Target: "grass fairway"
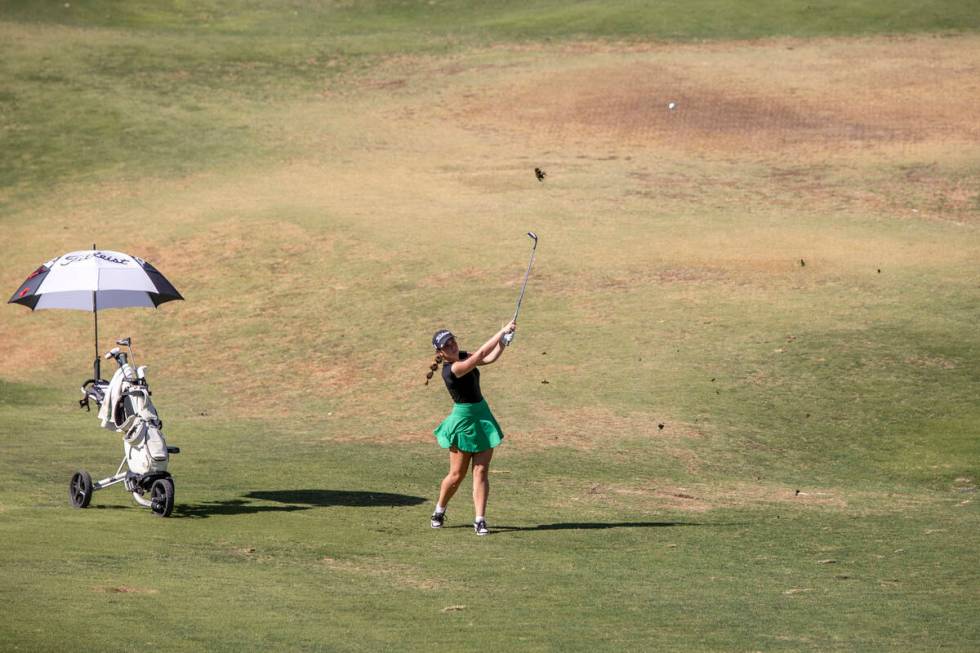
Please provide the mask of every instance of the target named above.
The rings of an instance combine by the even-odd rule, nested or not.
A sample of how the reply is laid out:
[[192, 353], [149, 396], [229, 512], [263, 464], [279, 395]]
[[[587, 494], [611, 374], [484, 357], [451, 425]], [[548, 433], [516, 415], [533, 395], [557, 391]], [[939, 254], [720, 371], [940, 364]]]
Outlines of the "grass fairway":
[[[12, 293], [31, 270], [54, 255], [93, 244], [144, 256], [173, 281], [188, 301], [100, 314], [102, 346], [129, 334], [149, 376], [174, 457], [177, 506], [171, 519], [155, 519], [116, 486], [96, 493], [88, 510], [70, 509], [66, 485], [77, 468], [108, 477], [118, 464], [122, 443], [74, 404], [92, 358], [91, 315], [4, 307], [0, 317], [0, 650], [333, 651], [420, 650], [611, 651], [975, 651], [980, 649], [977, 480], [980, 473], [980, 285], [980, 100], [978, 14], [968, 1], [775, 3], [645, 3], [0, 2], [0, 288]], [[448, 325], [471, 348], [509, 318], [526, 262], [529, 228], [542, 237], [515, 344], [483, 377], [483, 389], [507, 435], [491, 466], [490, 537], [473, 536], [468, 484], [455, 497], [442, 532], [426, 524], [446, 462], [430, 432], [451, 407], [441, 386], [423, 386], [433, 330]]]

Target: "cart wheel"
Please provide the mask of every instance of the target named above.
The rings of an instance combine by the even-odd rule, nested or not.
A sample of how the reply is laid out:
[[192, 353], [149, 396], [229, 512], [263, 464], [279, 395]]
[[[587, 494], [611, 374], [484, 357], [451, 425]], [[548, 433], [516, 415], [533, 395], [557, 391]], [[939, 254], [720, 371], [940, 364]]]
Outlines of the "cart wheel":
[[75, 508], [84, 508], [89, 505], [93, 492], [93, 486], [90, 474], [84, 471], [79, 471], [72, 475], [69, 487], [69, 497], [71, 505]]
[[172, 512], [174, 505], [174, 485], [172, 479], [168, 478], [161, 478], [154, 481], [150, 489], [151, 510], [156, 516], [163, 517], [168, 517]]

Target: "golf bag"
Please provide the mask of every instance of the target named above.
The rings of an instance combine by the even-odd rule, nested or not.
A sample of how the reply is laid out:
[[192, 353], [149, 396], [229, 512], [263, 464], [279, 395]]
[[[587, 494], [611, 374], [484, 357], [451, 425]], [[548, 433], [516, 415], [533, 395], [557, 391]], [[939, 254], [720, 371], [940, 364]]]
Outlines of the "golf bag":
[[98, 417], [103, 428], [123, 434], [124, 458], [115, 475], [94, 483], [86, 471], [75, 472], [70, 483], [69, 494], [73, 507], [82, 508], [87, 506], [94, 491], [122, 482], [138, 504], [150, 508], [154, 514], [164, 517], [171, 515], [174, 502], [174, 481], [167, 470], [171, 454], [180, 453], [178, 448], [168, 446], [162, 432], [163, 424], [150, 398], [151, 394], [146, 378], [146, 365], [134, 369], [128, 360], [132, 356], [131, 339], [127, 338], [116, 342], [131, 348], [129, 357], [117, 347], [106, 353], [105, 358], [114, 358], [119, 365], [109, 382], [99, 379], [89, 379], [82, 386], [83, 399], [79, 401], [80, 407], [90, 409], [90, 402], [94, 401], [99, 408]]

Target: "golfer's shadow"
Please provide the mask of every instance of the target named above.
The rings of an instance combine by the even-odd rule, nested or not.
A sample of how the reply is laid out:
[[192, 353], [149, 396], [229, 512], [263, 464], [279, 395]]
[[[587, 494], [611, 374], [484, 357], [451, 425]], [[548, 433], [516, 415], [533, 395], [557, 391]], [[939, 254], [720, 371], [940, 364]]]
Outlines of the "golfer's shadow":
[[[212, 501], [195, 504], [179, 504], [175, 506], [173, 516], [188, 518], [206, 518], [219, 515], [235, 515], [302, 511], [320, 507], [340, 506], [355, 507], [394, 507], [419, 505], [425, 502], [426, 498], [382, 492], [336, 490], [304, 489], [300, 490], [281, 490], [251, 491], [240, 498], [221, 501]], [[274, 505], [255, 503], [256, 500], [278, 504]]]
[[619, 528], [646, 528], [692, 526], [700, 526], [707, 525], [694, 522], [567, 522], [547, 524], [541, 524], [530, 526], [517, 526], [495, 525], [490, 530], [498, 532], [543, 531], [560, 530], [601, 530]]

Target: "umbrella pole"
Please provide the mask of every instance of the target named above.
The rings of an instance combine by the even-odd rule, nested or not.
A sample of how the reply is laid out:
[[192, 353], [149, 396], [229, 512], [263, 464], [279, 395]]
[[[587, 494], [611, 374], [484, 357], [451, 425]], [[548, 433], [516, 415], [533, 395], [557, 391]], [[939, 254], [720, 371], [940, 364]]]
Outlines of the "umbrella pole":
[[98, 320], [97, 305], [96, 292], [93, 291], [93, 307], [95, 331], [95, 348], [94, 371], [94, 376], [95, 380], [101, 380], [100, 359], [98, 345]]
[[[93, 294], [94, 333], [95, 354], [94, 365], [94, 379], [97, 381], [101, 379], [100, 359], [98, 343], [98, 324], [97, 301], [97, 290], [93, 290]], [[92, 249], [97, 249], [94, 242]]]

